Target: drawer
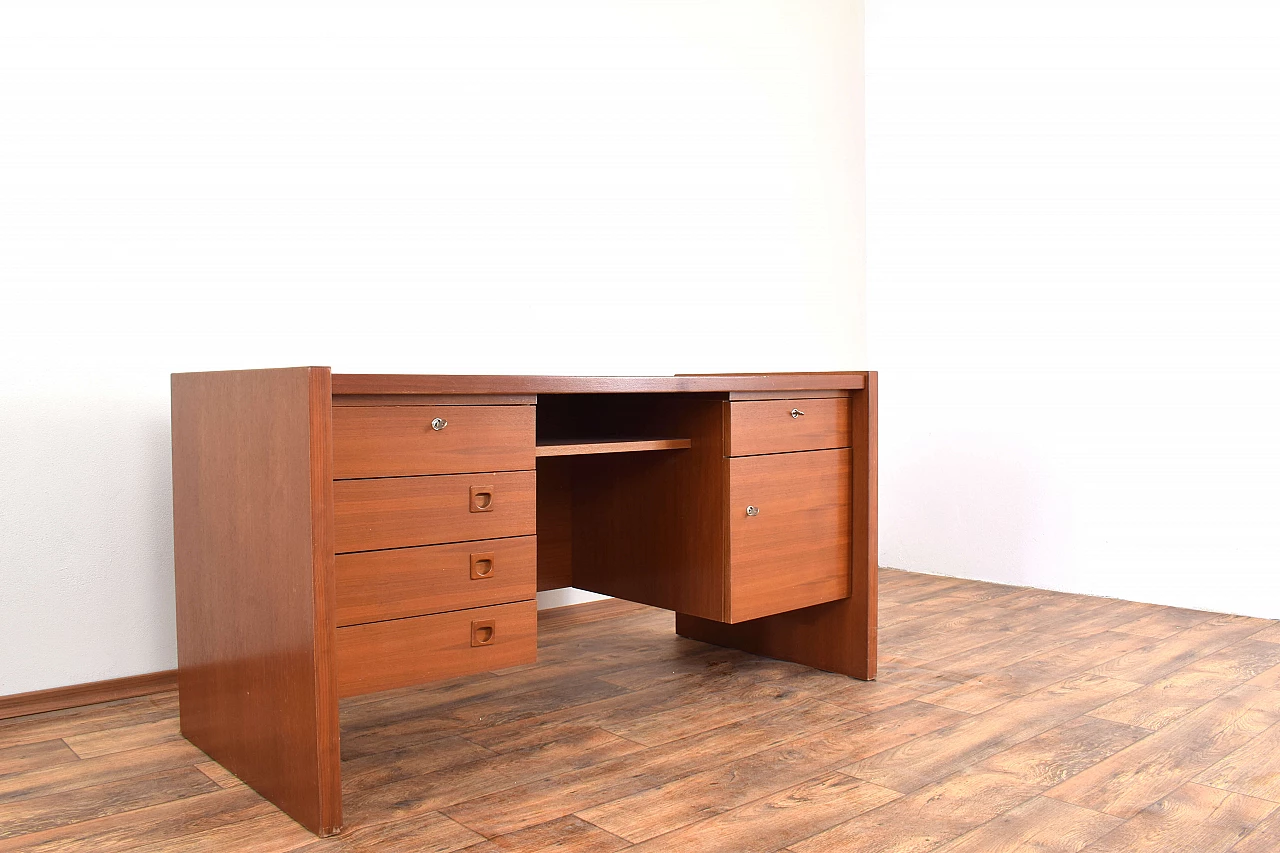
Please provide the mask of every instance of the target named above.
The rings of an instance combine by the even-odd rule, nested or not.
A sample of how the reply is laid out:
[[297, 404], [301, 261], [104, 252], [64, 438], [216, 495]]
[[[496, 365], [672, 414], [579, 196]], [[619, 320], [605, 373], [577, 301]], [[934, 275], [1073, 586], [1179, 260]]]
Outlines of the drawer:
[[529, 535], [535, 534], [535, 471], [372, 479], [334, 481], [334, 514], [335, 550], [339, 553]]
[[850, 443], [850, 404], [847, 397], [779, 400], [747, 401], [725, 403], [725, 455], [731, 457], [848, 447]]
[[851, 450], [845, 449], [727, 459], [729, 482], [729, 535], [728, 540], [729, 622], [737, 622], [846, 597], [850, 594], [851, 544]]
[[529, 601], [337, 628], [336, 637], [336, 665], [339, 697], [347, 697], [534, 662], [536, 658], [536, 601]]
[[536, 536], [343, 554], [336, 558], [337, 625], [342, 626], [533, 599], [536, 595]]
[[528, 470], [535, 468], [535, 406], [393, 406], [361, 407], [338, 406], [333, 408], [333, 437], [334, 475], [335, 479], [462, 473], [481, 471]]

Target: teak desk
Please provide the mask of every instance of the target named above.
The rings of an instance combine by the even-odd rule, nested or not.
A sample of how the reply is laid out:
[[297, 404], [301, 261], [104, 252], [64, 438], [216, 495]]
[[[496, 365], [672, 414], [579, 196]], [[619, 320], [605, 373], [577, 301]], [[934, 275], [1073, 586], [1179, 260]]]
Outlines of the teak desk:
[[536, 590], [573, 586], [676, 611], [679, 635], [866, 679], [876, 673], [876, 374], [872, 372], [611, 378], [498, 376], [334, 375], [326, 367], [182, 374], [172, 376], [173, 483], [181, 729], [186, 738], [319, 836], [342, 829], [338, 698], [533, 662], [536, 656]]

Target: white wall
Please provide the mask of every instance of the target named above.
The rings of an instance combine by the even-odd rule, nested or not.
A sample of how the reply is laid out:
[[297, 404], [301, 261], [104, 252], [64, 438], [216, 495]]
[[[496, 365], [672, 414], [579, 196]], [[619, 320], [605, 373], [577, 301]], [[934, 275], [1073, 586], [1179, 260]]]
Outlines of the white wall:
[[726, 0], [718, 3], [593, 1], [252, 3], [13, 3], [0, 7], [0, 361], [0, 695], [165, 669], [175, 666], [168, 428], [168, 374], [191, 370], [322, 363], [340, 372], [651, 373], [863, 368], [861, 7], [838, 0]]
[[1275, 618], [1280, 616], [1280, 132], [1280, 6], [1273, 2], [1097, 2], [871, 0], [867, 12], [869, 362], [881, 371], [881, 563], [911, 569]]

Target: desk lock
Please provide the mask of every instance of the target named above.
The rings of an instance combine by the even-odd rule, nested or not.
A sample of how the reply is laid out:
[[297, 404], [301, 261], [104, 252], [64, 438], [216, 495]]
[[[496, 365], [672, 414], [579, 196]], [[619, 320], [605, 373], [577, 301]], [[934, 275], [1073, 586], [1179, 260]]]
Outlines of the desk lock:
[[793, 419], [797, 419], [806, 413], [796, 408], [790, 409], [790, 414]]
[[751, 517], [758, 516], [760, 511], [759, 508], [753, 505], [746, 506], [746, 514]]
[[435, 431], [443, 430], [448, 424], [447, 420], [440, 417], [436, 417], [431, 422], [431, 428]]

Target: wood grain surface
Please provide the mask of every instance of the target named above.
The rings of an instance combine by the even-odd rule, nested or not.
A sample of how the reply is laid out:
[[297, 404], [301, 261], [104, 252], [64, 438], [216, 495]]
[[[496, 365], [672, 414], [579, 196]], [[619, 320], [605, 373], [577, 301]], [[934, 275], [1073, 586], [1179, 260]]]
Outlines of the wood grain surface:
[[570, 587], [573, 583], [572, 548], [573, 457], [545, 457], [537, 460], [536, 526], [537, 530], [537, 587], [538, 591]]
[[730, 625], [708, 619], [686, 611], [677, 613], [676, 629], [682, 636], [800, 663], [866, 680], [875, 679], [878, 665], [877, 521], [878, 507], [878, 383], [876, 372], [861, 373], [863, 389], [849, 397], [852, 465], [851, 536], [851, 594], [844, 599]]
[[[531, 406], [507, 406], [487, 405], [465, 406], [426, 405], [422, 406], [334, 407], [333, 418], [334, 478], [363, 478], [498, 471], [529, 470], [534, 468], [535, 407]], [[433, 423], [444, 424], [435, 430]]]
[[[865, 682], [673, 636], [671, 614], [615, 600], [541, 612], [538, 663], [343, 700], [341, 710], [348, 827], [338, 837], [318, 840], [176, 735], [177, 703], [173, 692], [0, 722], [0, 851], [308, 851], [600, 851], [643, 850], [973, 853], [1274, 853], [1280, 843], [1280, 752], [1270, 710], [1280, 706], [1280, 633], [1275, 622], [882, 570], [879, 579], [885, 632], [879, 681]], [[1146, 692], [1153, 713], [1131, 717], [1124, 699], [1167, 684], [1168, 704]], [[1216, 649], [1178, 664], [1190, 636]], [[973, 646], [967, 636], [979, 624], [999, 627]], [[1111, 676], [1121, 671], [1153, 675], [1145, 684]]]
[[[531, 599], [535, 597], [537, 546], [536, 536], [525, 536], [453, 544], [342, 554], [336, 559], [336, 625], [343, 626]], [[489, 560], [488, 574], [482, 577], [472, 577], [472, 555]]]
[[613, 453], [623, 453], [688, 449], [692, 446], [691, 440], [683, 438], [662, 438], [660, 439], [608, 439], [596, 441], [586, 441], [575, 439], [541, 442], [537, 446], [535, 455], [539, 458], [557, 456], [593, 455]]
[[[849, 450], [828, 450], [726, 459], [729, 496], [727, 505], [729, 621], [735, 623], [848, 597], [850, 593], [851, 461]], [[751, 515], [746, 507], [752, 506], [758, 514]]]
[[[342, 627], [337, 630], [337, 669], [339, 694], [344, 697], [408, 686], [471, 673], [478, 673], [533, 662], [536, 656], [536, 603], [531, 600], [519, 602], [388, 621]], [[483, 623], [493, 630], [493, 637], [483, 646], [474, 640], [476, 623]]]
[[177, 670], [165, 671], [9, 695], [0, 696], [0, 719], [22, 716], [146, 695], [176, 688]]
[[[335, 481], [333, 485], [335, 542], [338, 553], [395, 548], [536, 534], [535, 471], [523, 471]], [[487, 511], [472, 511], [472, 489], [489, 489], [493, 497]]]
[[518, 395], [674, 393], [715, 393], [745, 391], [822, 391], [828, 389], [862, 389], [865, 374], [854, 372], [827, 373], [791, 373], [608, 377], [495, 375], [337, 374], [333, 375], [333, 394], [338, 395], [444, 395], [457, 394], [480, 395]]
[[[822, 399], [788, 399], [726, 403], [725, 452], [727, 456], [743, 456], [850, 447], [849, 406], [846, 398], [834, 397]], [[792, 415], [793, 411], [803, 414]]]
[[336, 683], [331, 666], [334, 631], [330, 376], [326, 367], [174, 375], [172, 381], [172, 435], [178, 663], [182, 734], [318, 835], [327, 835], [341, 828]]

